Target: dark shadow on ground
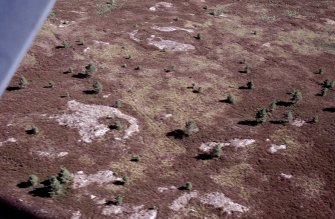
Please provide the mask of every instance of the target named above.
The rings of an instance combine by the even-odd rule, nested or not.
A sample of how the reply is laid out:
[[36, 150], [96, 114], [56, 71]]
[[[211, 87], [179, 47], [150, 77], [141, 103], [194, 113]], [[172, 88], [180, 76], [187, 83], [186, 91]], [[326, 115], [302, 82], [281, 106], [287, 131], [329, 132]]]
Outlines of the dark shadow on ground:
[[48, 190], [48, 188], [46, 187], [39, 187], [41, 188], [36, 188], [28, 193], [32, 195], [32, 196], [39, 197], [50, 197]]
[[219, 100], [219, 102], [224, 103], [230, 104], [229, 99], [228, 101], [228, 97], [227, 99]]
[[184, 139], [182, 138], [186, 137], [186, 135], [184, 131], [185, 130], [177, 129], [176, 130], [169, 132], [165, 135], [168, 137], [174, 137], [176, 139]]
[[126, 182], [122, 181], [117, 180], [119, 181], [114, 181], [113, 184], [118, 186], [122, 186], [126, 184], [124, 183]]
[[14, 91], [22, 89], [18, 86], [10, 86], [6, 88], [6, 91]]
[[91, 77], [87, 74], [83, 73], [79, 73], [71, 76], [75, 78], [82, 79], [88, 78]]
[[189, 190], [188, 190], [186, 186], [185, 185], [183, 186], [178, 187], [178, 190], [185, 191], [191, 191]]
[[278, 121], [273, 120], [269, 122], [272, 124], [285, 124], [285, 121], [281, 120], [276, 120]]
[[213, 158], [211, 155], [207, 154], [199, 154], [195, 157], [193, 158], [196, 158], [198, 160], [212, 160]]
[[30, 135], [34, 135], [34, 133], [33, 129], [30, 129], [25, 131], [26, 133], [26, 134]]
[[253, 120], [242, 120], [244, 121], [239, 121], [238, 124], [240, 125], [255, 126], [258, 124], [257, 121]]
[[84, 90], [83, 93], [91, 95], [95, 94], [97, 93], [93, 90]]
[[329, 108], [324, 108], [323, 111], [328, 112], [333, 112], [331, 113], [335, 112], [335, 107], [327, 107]]
[[21, 182], [17, 184], [17, 187], [20, 188], [27, 188], [31, 186], [31, 183], [26, 181], [25, 182]]
[[249, 88], [245, 86], [241, 86], [237, 89], [244, 90], [248, 90]]
[[293, 105], [293, 102], [288, 101], [290, 102], [284, 101], [280, 101], [276, 102], [276, 105], [279, 106], [289, 107], [289, 106]]

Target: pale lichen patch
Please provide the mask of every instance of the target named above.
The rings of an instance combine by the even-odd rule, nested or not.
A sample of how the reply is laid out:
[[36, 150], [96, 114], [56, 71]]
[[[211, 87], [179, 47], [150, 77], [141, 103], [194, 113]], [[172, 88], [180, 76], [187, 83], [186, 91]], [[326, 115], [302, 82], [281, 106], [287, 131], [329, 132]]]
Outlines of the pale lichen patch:
[[118, 177], [115, 176], [115, 173], [109, 170], [104, 170], [106, 171], [100, 171], [95, 174], [86, 174], [82, 171], [79, 171], [73, 175], [73, 183], [72, 187], [75, 189], [85, 187], [89, 185], [94, 183], [99, 184], [112, 183], [110, 182], [122, 181], [122, 178]]
[[161, 50], [165, 49], [171, 51], [183, 51], [194, 50], [195, 48], [193, 45], [187, 44], [182, 43], [170, 40], [166, 40], [160, 37], [156, 37], [159, 39], [156, 39], [155, 35], [153, 35], [149, 38], [147, 38], [148, 44], [151, 45], [152, 45], [160, 49]]
[[99, 123], [100, 118], [112, 117], [116, 117], [125, 120], [129, 122], [129, 127], [125, 130], [125, 134], [123, 138], [126, 139], [133, 135], [134, 133], [139, 132], [139, 128], [137, 119], [121, 112], [119, 109], [107, 106], [99, 105], [95, 105], [83, 104], [73, 100], [68, 102], [68, 109], [71, 113], [67, 113], [50, 118], [56, 118], [60, 125], [67, 126], [71, 128], [75, 128], [79, 130], [79, 133], [83, 141], [87, 143], [91, 143], [93, 139], [101, 137], [105, 135], [110, 129], [107, 125]]

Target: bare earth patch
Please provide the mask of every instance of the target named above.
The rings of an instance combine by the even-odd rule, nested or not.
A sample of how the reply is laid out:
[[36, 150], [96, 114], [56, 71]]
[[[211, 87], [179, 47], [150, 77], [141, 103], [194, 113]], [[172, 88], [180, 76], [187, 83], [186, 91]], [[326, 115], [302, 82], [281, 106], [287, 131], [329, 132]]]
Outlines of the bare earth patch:
[[287, 179], [291, 179], [293, 176], [289, 174], [282, 173], [279, 175], [283, 178]]
[[129, 127], [125, 130], [125, 134], [123, 138], [126, 139], [133, 135], [134, 132], [139, 132], [139, 128], [137, 119], [122, 113], [120, 110], [112, 107], [99, 105], [93, 105], [83, 104], [73, 100], [68, 102], [68, 110], [71, 112], [67, 114], [67, 113], [50, 118], [56, 118], [60, 125], [64, 125], [69, 127], [78, 129], [83, 141], [87, 143], [91, 143], [93, 139], [101, 137], [105, 135], [110, 129], [106, 124], [100, 124], [98, 120], [101, 118], [109, 117], [113, 118], [115, 116], [121, 119], [125, 119], [130, 123]]
[[306, 121], [299, 119], [295, 119], [292, 123], [292, 125], [298, 127], [302, 127], [306, 122]]
[[223, 193], [215, 192], [213, 193], [208, 193], [201, 197], [199, 199], [201, 203], [211, 205], [216, 208], [220, 208], [225, 212], [230, 215], [231, 214], [234, 212], [238, 212], [242, 213], [247, 211], [250, 209], [246, 207], [234, 202], [229, 198], [224, 195]]
[[81, 217], [81, 212], [79, 211], [77, 211], [73, 213], [71, 219], [80, 219]]
[[191, 200], [191, 199], [195, 199], [199, 200], [202, 204], [210, 205], [214, 207], [214, 208], [218, 208], [221, 209], [228, 214], [232, 214], [233, 212], [237, 212], [241, 213], [245, 212], [249, 210], [250, 209], [246, 207], [234, 202], [229, 198], [224, 195], [223, 193], [215, 192], [211, 193], [207, 193], [201, 196], [199, 194], [196, 190], [192, 192], [183, 194], [179, 197], [173, 201], [173, 202], [169, 207], [171, 210], [179, 212], [177, 211], [187, 210], [187, 206]]
[[159, 2], [157, 3], [153, 6], [148, 9], [151, 11], [157, 11], [157, 9], [167, 8], [171, 8], [173, 5], [172, 3], [164, 2]]
[[284, 150], [288, 147], [285, 145], [281, 145], [271, 144], [270, 148], [268, 148], [268, 152], [272, 154], [273, 154], [279, 151], [280, 150]]
[[212, 142], [202, 143], [200, 147], [199, 146], [199, 151], [206, 154], [211, 154], [216, 146], [222, 147], [231, 146], [237, 148], [243, 148], [256, 142], [252, 139], [232, 139], [225, 143]]
[[174, 211], [179, 211], [185, 209], [192, 198], [196, 198], [198, 197], [198, 193], [197, 191], [193, 191], [195, 192], [186, 193], [182, 195], [173, 201], [173, 203], [168, 207]]
[[12, 138], [9, 138], [6, 140], [2, 142], [0, 142], [0, 146], [4, 145], [2, 144], [11, 143], [15, 143], [17, 140], [16, 139], [11, 137]]
[[191, 33], [195, 31], [192, 29], [182, 28], [173, 26], [165, 27], [160, 27], [155, 25], [155, 26], [152, 27], [152, 29], [157, 30], [164, 32], [169, 32], [181, 30], [179, 31], [185, 31]]
[[151, 37], [147, 39], [149, 45], [152, 45], [160, 49], [161, 50], [165, 49], [171, 51], [183, 51], [194, 50], [195, 48], [193, 45], [180, 43], [175, 41], [169, 40], [165, 40], [160, 37], [156, 37], [158, 38], [158, 41], [154, 35], [151, 36]]
[[113, 172], [109, 170], [104, 170], [106, 171], [100, 171], [95, 174], [90, 174], [88, 175], [83, 172], [84, 171], [79, 171], [73, 175], [73, 188], [76, 188], [74, 189], [85, 187], [89, 185], [94, 183], [101, 184], [109, 183], [122, 180], [122, 178], [116, 177], [114, 172]]
[[126, 218], [133, 219], [155, 219], [157, 216], [157, 210], [155, 209], [143, 209], [144, 205], [136, 206], [125, 205], [121, 206], [111, 205], [109, 206], [105, 206], [102, 210], [102, 214], [106, 216], [118, 215], [119, 218], [120, 216], [123, 218], [125, 218], [121, 216], [127, 214], [129, 215], [130, 213], [130, 216]]

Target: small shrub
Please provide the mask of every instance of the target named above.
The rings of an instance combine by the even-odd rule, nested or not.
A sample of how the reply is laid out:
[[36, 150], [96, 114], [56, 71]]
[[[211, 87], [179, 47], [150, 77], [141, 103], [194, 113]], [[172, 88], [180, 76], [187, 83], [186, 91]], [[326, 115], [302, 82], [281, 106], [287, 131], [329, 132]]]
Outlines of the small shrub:
[[122, 181], [124, 185], [128, 183], [129, 181], [129, 180], [128, 176], [123, 176], [122, 179]]
[[96, 72], [97, 69], [95, 65], [90, 63], [90, 65], [89, 63], [86, 67], [85, 65], [85, 73], [87, 76], [91, 76], [92, 74]]
[[202, 40], [203, 38], [201, 33], [197, 33], [197, 34], [194, 38], [198, 40]]
[[209, 14], [215, 16], [223, 16], [226, 12], [227, 14], [227, 10], [225, 8], [221, 7], [217, 8], [216, 8], [210, 11]]
[[32, 186], [37, 186], [39, 183], [39, 178], [35, 175], [30, 175], [28, 179], [28, 183]]
[[267, 110], [263, 108], [259, 110], [256, 114], [256, 122], [260, 124], [263, 124], [267, 122], [268, 118]]
[[39, 128], [37, 126], [33, 125], [32, 126], [30, 130], [30, 133], [34, 135], [37, 135], [39, 132]]
[[130, 54], [126, 56], [125, 59], [131, 59], [132, 56]]
[[127, 68], [127, 64], [122, 64], [121, 67], [123, 68]]
[[29, 84], [28, 80], [22, 75], [19, 77], [19, 84], [20, 88], [26, 88]]
[[184, 132], [186, 136], [189, 136], [194, 134], [200, 131], [199, 130], [199, 129], [195, 121], [191, 120], [189, 121], [187, 121], [185, 125], [185, 129]]
[[115, 108], [121, 108], [122, 106], [122, 101], [120, 100], [116, 100], [115, 104]]
[[74, 73], [74, 69], [71, 67], [69, 68], [67, 68], [69, 69], [63, 72], [65, 74]]
[[123, 5], [124, 4], [116, 0], [109, 0], [109, 1], [97, 5], [98, 9], [98, 14], [101, 15], [105, 15], [106, 13], [110, 13], [111, 11], [122, 7]]
[[192, 187], [193, 187], [191, 182], [186, 182], [184, 188], [185, 186], [185, 189], [190, 191], [191, 189], [192, 191]]
[[102, 92], [103, 88], [102, 84], [98, 81], [94, 83], [93, 86], [93, 92], [96, 94], [98, 94]]
[[322, 87], [321, 94], [319, 94], [323, 97], [327, 95], [328, 93], [328, 91], [329, 89], [325, 87], [323, 89]]
[[301, 92], [298, 90], [294, 90], [291, 94], [291, 99], [294, 104], [295, 104], [301, 101], [303, 97]]
[[332, 88], [332, 81], [331, 81], [328, 79], [327, 79], [323, 82], [322, 87], [325, 88], [329, 88], [327, 89]]
[[240, 62], [240, 64], [247, 64], [247, 62], [245, 58], [243, 58]]
[[116, 121], [114, 125], [114, 129], [118, 130], [118, 131], [122, 129], [122, 126], [120, 121]]
[[48, 18], [54, 18], [56, 15], [54, 11], [53, 10], [49, 13]]
[[121, 205], [123, 204], [123, 197], [119, 195], [115, 198], [115, 201], [116, 205], [120, 206]]
[[213, 152], [212, 156], [217, 158], [221, 157], [222, 153], [222, 147], [220, 145], [216, 145], [213, 151]]
[[236, 104], [236, 98], [233, 94], [229, 94], [227, 98], [227, 102], [231, 104]]
[[49, 196], [54, 197], [52, 196], [57, 196], [63, 194], [63, 188], [61, 184], [57, 178], [53, 176], [54, 177], [51, 177], [49, 181], [50, 183], [47, 187], [47, 191], [49, 195]]
[[335, 88], [335, 80], [332, 81], [330, 86], [332, 87], [330, 88]]
[[312, 118], [311, 123], [315, 124], [319, 122], [319, 117], [317, 115]]
[[69, 92], [65, 92], [65, 93], [60, 95], [61, 98], [69, 98], [70, 96]]
[[132, 157], [131, 160], [133, 162], [140, 162], [140, 157], [136, 155]]
[[276, 101], [272, 101], [274, 102], [271, 102], [267, 111], [269, 112], [273, 112], [277, 107], [277, 105]]
[[49, 88], [54, 88], [55, 84], [55, 82], [51, 81], [50, 81], [48, 85]]
[[175, 21], [179, 21], [179, 17], [176, 17], [172, 19]]
[[62, 45], [61, 47], [64, 48], [70, 48], [70, 44], [66, 41], [64, 41], [63, 40]]
[[250, 74], [252, 70], [251, 67], [250, 68], [247, 64], [242, 71], [242, 73]]
[[193, 93], [202, 93], [203, 90], [202, 87], [198, 86], [194, 86], [193, 89]]
[[324, 70], [325, 69], [321, 68], [318, 70], [318, 74], [324, 74]]
[[166, 72], [167, 73], [171, 72], [175, 70], [175, 66], [173, 65], [169, 66], [163, 70]]
[[133, 69], [136, 70], [141, 70], [142, 67], [140, 65], [138, 66], [137, 66]]
[[85, 41], [83, 39], [79, 39], [78, 41], [77, 39], [77, 45], [81, 46], [85, 45]]
[[65, 168], [61, 168], [61, 169], [57, 176], [58, 181], [62, 184], [68, 184], [72, 182], [73, 178], [70, 172]]
[[250, 79], [247, 83], [247, 88], [250, 89], [254, 89], [254, 82], [251, 80]]
[[293, 113], [290, 111], [289, 111], [284, 114], [284, 118], [286, 123], [292, 123], [293, 119]]

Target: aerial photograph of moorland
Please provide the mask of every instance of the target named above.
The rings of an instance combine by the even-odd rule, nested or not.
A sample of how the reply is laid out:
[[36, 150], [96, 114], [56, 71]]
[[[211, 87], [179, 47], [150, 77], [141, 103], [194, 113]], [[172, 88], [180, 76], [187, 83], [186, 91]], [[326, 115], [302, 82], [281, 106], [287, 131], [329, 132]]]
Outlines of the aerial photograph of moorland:
[[9, 218], [108, 219], [219, 219], [223, 218], [260, 219], [328, 219], [335, 218], [335, 1], [331, 0], [149, 0], [57, 0], [0, 99], [0, 165], [1, 169], [0, 196], [3, 203], [14, 212], [25, 212], [26, 216], [13, 216]]

